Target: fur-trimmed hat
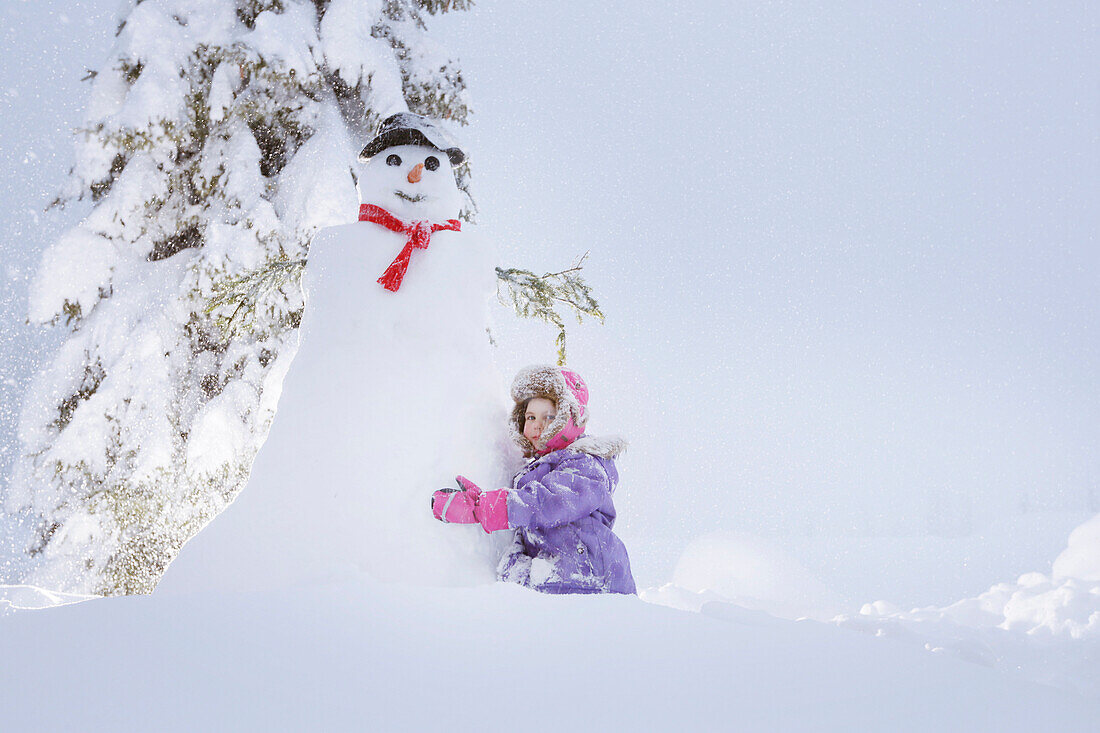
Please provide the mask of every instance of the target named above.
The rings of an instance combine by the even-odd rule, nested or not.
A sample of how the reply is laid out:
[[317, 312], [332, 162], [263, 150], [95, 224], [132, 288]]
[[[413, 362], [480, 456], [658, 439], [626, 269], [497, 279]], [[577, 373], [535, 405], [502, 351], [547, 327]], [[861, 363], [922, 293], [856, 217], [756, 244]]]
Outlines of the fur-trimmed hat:
[[[523, 450], [526, 455], [540, 455], [566, 447], [583, 434], [588, 418], [588, 405], [589, 394], [587, 386], [579, 374], [561, 367], [546, 365], [535, 365], [524, 368], [516, 375], [511, 388], [511, 395], [516, 404], [512, 412], [511, 429], [513, 439]], [[526, 407], [528, 400], [538, 397], [552, 400], [557, 405], [555, 420], [543, 431], [537, 443], [532, 443], [523, 434]]]

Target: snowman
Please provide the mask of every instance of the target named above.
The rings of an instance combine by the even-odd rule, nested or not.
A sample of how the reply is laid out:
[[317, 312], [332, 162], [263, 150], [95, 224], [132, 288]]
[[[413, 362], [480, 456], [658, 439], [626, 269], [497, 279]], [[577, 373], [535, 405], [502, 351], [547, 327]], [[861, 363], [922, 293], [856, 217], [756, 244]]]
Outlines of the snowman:
[[381, 580], [429, 585], [466, 585], [493, 581], [497, 551], [479, 527], [447, 527], [434, 520], [424, 497], [433, 489], [454, 484], [456, 474], [504, 479], [505, 411], [488, 335], [488, 303], [496, 284], [490, 251], [458, 216], [461, 200], [453, 169], [466, 157], [443, 130], [423, 116], [404, 112], [387, 118], [361, 154], [359, 222], [320, 231], [312, 241], [303, 282], [306, 297], [299, 349], [290, 366], [270, 433], [238, 498], [183, 548], [162, 579], [158, 592], [218, 588], [256, 589], [322, 582], [362, 573]]

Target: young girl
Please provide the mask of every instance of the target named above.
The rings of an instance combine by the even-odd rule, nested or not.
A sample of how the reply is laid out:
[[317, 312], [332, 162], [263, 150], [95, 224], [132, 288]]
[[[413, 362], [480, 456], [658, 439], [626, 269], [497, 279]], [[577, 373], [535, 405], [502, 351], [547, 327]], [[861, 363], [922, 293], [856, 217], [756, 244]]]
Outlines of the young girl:
[[498, 565], [498, 578], [549, 593], [636, 593], [625, 546], [612, 530], [616, 514], [611, 497], [619, 479], [614, 460], [626, 445], [619, 439], [596, 439], [582, 434], [587, 420], [588, 387], [577, 373], [553, 366], [531, 366], [518, 373], [510, 390], [515, 403], [510, 426], [513, 437], [530, 460], [513, 478], [512, 488], [484, 492], [463, 476], [457, 478], [460, 488], [434, 491], [431, 508], [436, 518], [451, 523], [481, 524], [485, 531], [513, 530], [513, 541]]

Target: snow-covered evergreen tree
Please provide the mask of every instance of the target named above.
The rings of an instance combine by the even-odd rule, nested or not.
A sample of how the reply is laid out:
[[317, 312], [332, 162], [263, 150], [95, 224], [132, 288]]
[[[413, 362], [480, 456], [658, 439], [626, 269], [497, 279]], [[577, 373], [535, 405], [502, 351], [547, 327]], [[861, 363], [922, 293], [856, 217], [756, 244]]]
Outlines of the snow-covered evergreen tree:
[[36, 379], [26, 398], [20, 427], [23, 451], [4, 496], [4, 511], [32, 516], [37, 523], [32, 576], [18, 579], [58, 590], [112, 594], [149, 592], [181, 545], [238, 492], [266, 432], [295, 340], [302, 302], [297, 279], [286, 280], [276, 298], [266, 298], [253, 330], [227, 342], [206, 306], [219, 288], [248, 272], [303, 258], [314, 230], [354, 219], [357, 203], [351, 170], [358, 149], [381, 118], [403, 108], [464, 124], [468, 111], [463, 79], [455, 63], [425, 35], [428, 15], [467, 8], [469, 0], [134, 0], [123, 12], [111, 56], [97, 74], [69, 185], [58, 202], [90, 197], [95, 208], [45, 252], [30, 298], [30, 320], [70, 331], [57, 356]]

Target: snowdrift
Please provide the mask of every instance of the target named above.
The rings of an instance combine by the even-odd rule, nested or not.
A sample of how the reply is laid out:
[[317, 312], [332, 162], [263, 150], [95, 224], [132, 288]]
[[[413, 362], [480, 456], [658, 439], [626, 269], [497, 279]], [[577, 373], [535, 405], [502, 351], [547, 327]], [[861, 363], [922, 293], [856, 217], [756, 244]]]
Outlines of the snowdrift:
[[[1034, 681], [1100, 698], [1100, 582], [1079, 578], [1028, 572], [1013, 582], [996, 583], [985, 592], [943, 606], [927, 605], [907, 610], [885, 599], [863, 604], [856, 612], [850, 602], [827, 587], [777, 545], [764, 539], [716, 532], [693, 542], [683, 553], [671, 583], [642, 591], [643, 600], [677, 609], [698, 612], [715, 602], [789, 619], [806, 617], [882, 638], [897, 640], [933, 653], [1016, 674]], [[1071, 535], [1070, 547], [1062, 555], [1087, 559], [1089, 521]]]
[[1071, 577], [1100, 582], [1100, 515], [1097, 515], [1074, 530], [1069, 538], [1067, 547], [1055, 561], [1053, 568], [1054, 576]]
[[682, 730], [1083, 731], [1094, 731], [1100, 701], [1031, 683], [1015, 676], [811, 621], [791, 622], [723, 603], [704, 603], [701, 614], [681, 612], [620, 596], [550, 597], [505, 584], [472, 588], [429, 588], [387, 584], [365, 577], [344, 583], [253, 593], [193, 593], [107, 599], [8, 617], [0, 625], [2, 724], [9, 730], [471, 730]]
[[945, 607], [928, 607], [903, 611], [884, 601], [865, 604], [858, 615], [840, 615], [835, 620], [839, 626], [917, 644], [934, 653], [947, 655], [988, 667], [1014, 671], [1036, 681], [1078, 691], [1086, 695], [1100, 696], [1100, 583], [1073, 578], [1051, 578], [1040, 573], [1028, 573], [1011, 583], [999, 583], [977, 597], [964, 599]]

